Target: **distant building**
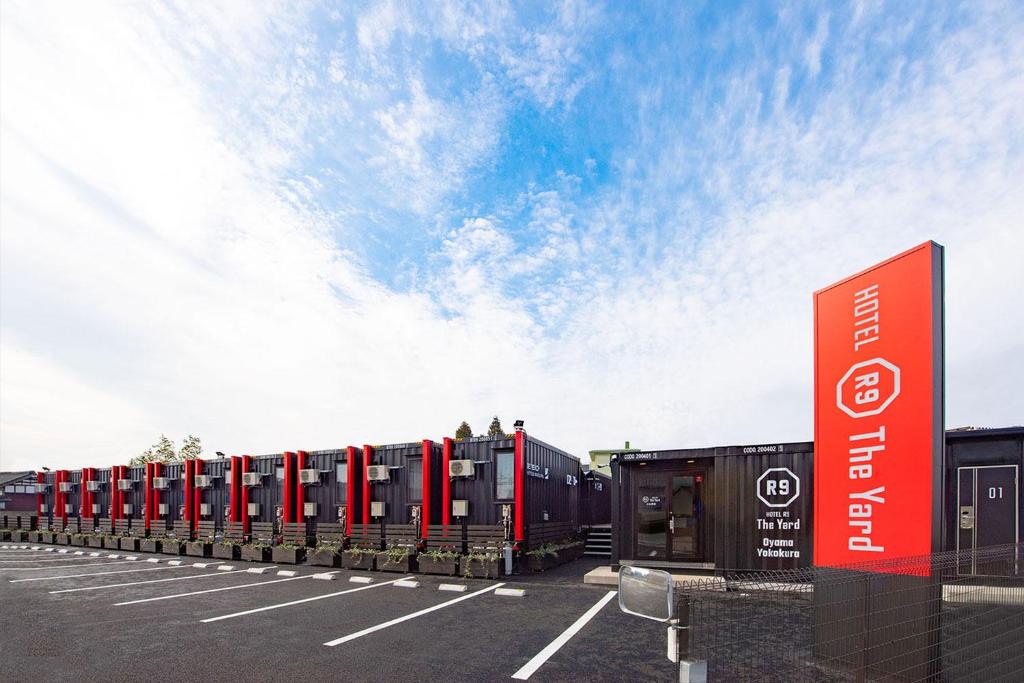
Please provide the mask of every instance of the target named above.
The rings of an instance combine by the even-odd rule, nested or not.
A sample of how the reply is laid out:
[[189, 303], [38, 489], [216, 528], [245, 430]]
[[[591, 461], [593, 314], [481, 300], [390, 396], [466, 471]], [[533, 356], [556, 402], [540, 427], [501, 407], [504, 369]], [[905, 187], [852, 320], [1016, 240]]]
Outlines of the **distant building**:
[[36, 510], [37, 503], [36, 494], [36, 473], [31, 471], [21, 472], [0, 472], [0, 510], [31, 511]]

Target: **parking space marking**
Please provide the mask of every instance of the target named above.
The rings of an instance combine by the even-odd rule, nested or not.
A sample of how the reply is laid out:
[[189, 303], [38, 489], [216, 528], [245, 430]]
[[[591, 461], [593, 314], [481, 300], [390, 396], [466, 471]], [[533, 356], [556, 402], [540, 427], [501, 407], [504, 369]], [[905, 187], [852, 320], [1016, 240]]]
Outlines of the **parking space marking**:
[[[394, 580], [345, 590], [324, 595], [316, 596], [244, 611], [210, 618], [201, 620], [201, 623], [209, 623], [248, 615], [272, 610], [338, 596], [381, 587], [392, 584], [403, 579], [396, 579]], [[412, 577], [404, 577], [406, 580]]]
[[[217, 588], [178, 594], [168, 595], [123, 602], [114, 604], [114, 606], [124, 606], [192, 596], [196, 595], [255, 587], [283, 582], [312, 578], [312, 575], [301, 576], [264, 581], [247, 584]], [[234, 572], [222, 572], [226, 574]]]
[[553, 655], [583, 628], [618, 592], [613, 590], [608, 593], [578, 619], [567, 629], [550, 643], [514, 674], [511, 678], [519, 680], [527, 680]]
[[175, 567], [160, 567], [156, 568], [120, 570], [79, 574], [36, 577], [22, 579], [10, 580], [9, 583], [34, 582], [38, 581], [55, 580], [99, 576], [147, 571], [151, 571], [163, 569], [171, 569]]
[[398, 624], [453, 605], [494, 590], [505, 584], [500, 583], [481, 590], [447, 601], [389, 621], [325, 643], [324, 646], [333, 647]]
[[219, 576], [224, 576], [235, 572], [209, 572], [207, 573], [169, 578], [117, 584], [82, 587], [57, 591], [63, 593], [87, 591], [134, 586], [140, 585], [203, 578]]
[[[37, 567], [0, 567], [0, 572], [29, 571], [55, 570], [59, 569], [81, 567], [94, 567], [115, 565], [129, 563], [128, 561], [119, 561], [115, 562], [104, 562], [80, 564], [70, 564], [55, 566]], [[67, 558], [68, 561], [78, 561], [84, 558]]]
[[[57, 562], [66, 562], [68, 558], [25, 558], [23, 559], [0, 560], [0, 563], [17, 563], [34, 562], [38, 563]], [[110, 559], [109, 558], [87, 557], [80, 557], [74, 559], [81, 560]]]

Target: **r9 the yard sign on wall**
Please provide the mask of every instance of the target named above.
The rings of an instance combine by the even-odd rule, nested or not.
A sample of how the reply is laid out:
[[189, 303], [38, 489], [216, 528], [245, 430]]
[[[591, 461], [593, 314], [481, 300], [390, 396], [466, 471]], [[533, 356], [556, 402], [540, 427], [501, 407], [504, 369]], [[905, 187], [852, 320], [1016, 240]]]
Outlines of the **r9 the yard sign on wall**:
[[814, 293], [815, 367], [814, 564], [834, 566], [873, 560], [925, 555], [940, 549], [943, 428], [943, 251], [940, 245], [928, 242]]

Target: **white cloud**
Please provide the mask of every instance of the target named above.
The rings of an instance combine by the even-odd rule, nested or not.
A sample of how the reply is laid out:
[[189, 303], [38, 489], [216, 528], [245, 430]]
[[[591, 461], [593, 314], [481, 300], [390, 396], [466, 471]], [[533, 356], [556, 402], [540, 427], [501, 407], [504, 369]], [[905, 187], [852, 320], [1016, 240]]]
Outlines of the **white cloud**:
[[[308, 173], [295, 159], [324, 149], [323, 130], [335, 126], [353, 169], [397, 205], [427, 211], [494, 155], [509, 102], [492, 80], [454, 100], [438, 95], [421, 64], [374, 81], [350, 53], [318, 65], [304, 13], [277, 6], [242, 12], [235, 3], [184, 9], [3, 3], [0, 42], [0, 271], [0, 467], [105, 465], [124, 461], [161, 434], [199, 433], [209, 450], [257, 453], [442, 436], [465, 417], [479, 430], [496, 411], [508, 422], [522, 416], [533, 433], [577, 453], [630, 439], [645, 448], [810, 438], [810, 292], [927, 237], [947, 244], [949, 422], [1001, 425], [1020, 421], [1024, 328], [1012, 294], [1024, 290], [1019, 255], [1024, 249], [1021, 136], [1024, 49], [994, 13], [942, 41], [930, 53], [899, 67], [871, 93], [853, 87], [863, 55], [826, 32], [838, 80], [809, 113], [785, 106], [790, 67], [778, 69], [776, 107], [763, 118], [753, 75], [722, 74], [737, 121], [709, 118], [704, 128], [656, 115], [665, 90], [637, 93], [650, 127], [611, 160], [622, 180], [590, 197], [571, 176], [523, 189], [509, 213], [445, 206], [440, 252], [422, 254], [422, 283], [400, 293], [379, 283], [333, 237], [350, 229], [345, 215], [316, 204], [333, 177]], [[436, 34], [479, 61], [518, 43], [530, 53], [505, 62], [517, 85], [544, 108], [560, 103], [586, 75], [571, 13], [531, 36], [494, 26], [508, 7], [442, 8]], [[374, 16], [359, 26], [360, 50], [379, 52], [408, 32], [396, 17]], [[720, 204], [710, 214], [679, 190], [691, 179]], [[792, 70], [821, 63], [818, 49], [795, 57]]]

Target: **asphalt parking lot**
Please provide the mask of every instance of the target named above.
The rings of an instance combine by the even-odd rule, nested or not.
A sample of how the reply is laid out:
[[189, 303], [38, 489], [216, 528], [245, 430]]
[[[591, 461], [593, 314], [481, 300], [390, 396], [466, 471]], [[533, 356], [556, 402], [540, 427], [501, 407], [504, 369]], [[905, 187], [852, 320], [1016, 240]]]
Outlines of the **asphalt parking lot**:
[[[25, 544], [0, 549], [0, 680], [123, 680], [156, 677], [178, 680], [297, 680], [302, 676], [351, 681], [520, 680], [543, 681], [675, 680], [675, 667], [664, 657], [665, 633], [662, 625], [620, 613], [614, 593], [608, 587], [583, 585], [582, 574], [596, 563], [584, 559], [547, 573], [494, 581], [227, 562], [135, 553], [133, 561], [120, 552]], [[523, 597], [499, 595], [497, 588], [524, 588]], [[439, 590], [441, 583], [465, 587], [460, 591]], [[418, 587], [402, 586], [402, 579], [418, 582]], [[331, 581], [313, 577], [330, 571]]]

